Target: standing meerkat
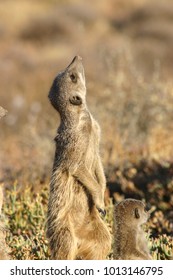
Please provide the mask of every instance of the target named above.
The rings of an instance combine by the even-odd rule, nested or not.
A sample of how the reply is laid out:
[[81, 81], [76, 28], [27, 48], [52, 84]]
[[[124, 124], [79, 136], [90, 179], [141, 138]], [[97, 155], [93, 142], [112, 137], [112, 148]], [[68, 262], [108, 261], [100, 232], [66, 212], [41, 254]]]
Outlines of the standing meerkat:
[[146, 223], [147, 219], [149, 218], [149, 214], [146, 210], [145, 205], [142, 201], [133, 199], [126, 199], [114, 206], [114, 223], [113, 234], [114, 238], [113, 251], [113, 258], [119, 260], [135, 260], [140, 259], [147, 260], [152, 259], [147, 246], [147, 241], [145, 237], [145, 234], [141, 227], [142, 224]]
[[111, 237], [108, 229], [101, 217], [99, 212], [104, 213], [104, 195], [106, 184], [105, 177], [99, 153], [100, 129], [98, 124], [94, 119], [88, 109], [86, 103], [86, 95], [85, 76], [81, 58], [77, 55], [68, 67], [55, 78], [49, 93], [49, 99], [54, 108], [59, 112], [61, 121], [55, 139], [56, 147], [55, 156], [51, 181], [48, 206], [47, 235], [49, 241], [52, 259], [105, 259], [111, 247]]

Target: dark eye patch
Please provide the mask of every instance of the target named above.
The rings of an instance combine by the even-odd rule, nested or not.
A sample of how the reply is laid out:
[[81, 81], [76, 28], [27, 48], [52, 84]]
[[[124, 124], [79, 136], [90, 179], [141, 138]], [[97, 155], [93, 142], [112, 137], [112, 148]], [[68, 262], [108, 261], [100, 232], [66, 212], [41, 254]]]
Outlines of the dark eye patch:
[[74, 83], [78, 82], [77, 81], [77, 75], [75, 73], [71, 73], [70, 76], [71, 81]]

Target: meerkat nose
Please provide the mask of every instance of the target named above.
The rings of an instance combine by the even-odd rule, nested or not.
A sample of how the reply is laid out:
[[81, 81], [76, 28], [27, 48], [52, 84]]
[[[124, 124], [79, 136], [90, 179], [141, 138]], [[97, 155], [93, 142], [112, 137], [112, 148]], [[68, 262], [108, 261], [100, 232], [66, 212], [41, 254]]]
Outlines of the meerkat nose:
[[82, 57], [78, 55], [74, 57], [72, 61], [72, 63], [76, 61], [82, 61]]
[[81, 61], [82, 59], [82, 57], [78, 55], [73, 58]]
[[81, 57], [77, 55], [77, 56], [74, 57], [72, 61], [67, 68], [69, 70], [75, 69], [76, 67], [76, 70], [80, 71], [82, 66], [82, 58]]

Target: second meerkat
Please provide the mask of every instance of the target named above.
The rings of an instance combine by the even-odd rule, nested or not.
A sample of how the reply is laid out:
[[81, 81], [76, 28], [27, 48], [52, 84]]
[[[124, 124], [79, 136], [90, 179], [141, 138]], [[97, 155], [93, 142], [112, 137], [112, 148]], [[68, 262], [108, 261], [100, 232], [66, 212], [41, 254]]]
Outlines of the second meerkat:
[[152, 259], [148, 249], [147, 242], [144, 232], [141, 227], [142, 224], [146, 223], [149, 217], [149, 213], [146, 210], [145, 205], [142, 201], [133, 199], [126, 199], [114, 206], [114, 217], [113, 234], [114, 238], [113, 251], [113, 258], [119, 260], [135, 260], [140, 259], [147, 260]]
[[76, 56], [68, 67], [57, 76], [54, 81], [50, 90], [49, 97], [52, 105], [60, 113], [61, 122], [55, 139], [56, 147], [52, 178], [50, 184], [50, 188], [48, 208], [47, 233], [50, 246], [52, 259], [105, 259], [111, 247], [111, 239], [110, 234], [106, 225], [100, 216], [99, 211], [104, 212], [104, 195], [106, 184], [105, 177], [99, 153], [100, 131], [99, 125], [94, 119], [88, 109], [86, 103], [86, 92], [84, 68], [80, 57]]

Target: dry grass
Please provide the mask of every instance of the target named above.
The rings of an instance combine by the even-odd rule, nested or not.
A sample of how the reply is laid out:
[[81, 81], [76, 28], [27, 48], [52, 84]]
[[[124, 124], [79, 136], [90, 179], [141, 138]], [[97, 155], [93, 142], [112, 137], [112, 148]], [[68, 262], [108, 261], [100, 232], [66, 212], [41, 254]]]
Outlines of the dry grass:
[[[30, 187], [25, 186], [25, 190], [20, 194], [17, 190], [17, 183], [7, 193], [6, 200], [3, 211], [6, 215], [6, 221], [8, 230], [7, 233], [6, 241], [10, 248], [11, 252], [11, 258], [22, 260], [27, 259], [40, 260], [49, 259], [48, 243], [45, 236], [46, 217], [47, 205], [48, 191], [46, 185], [42, 185], [42, 188], [39, 194], [33, 194]], [[145, 227], [148, 240], [148, 245], [154, 259], [169, 259], [173, 253], [173, 242], [171, 238], [168, 234], [170, 229], [170, 222], [164, 218], [162, 211], [156, 210]], [[111, 233], [112, 231], [112, 226], [113, 204], [111, 199], [107, 206], [107, 212], [106, 221], [110, 228]], [[154, 231], [158, 232], [158, 230], [160, 231], [158, 235], [154, 235]], [[112, 259], [112, 252], [108, 258]], [[167, 233], [162, 233], [167, 231]]]

